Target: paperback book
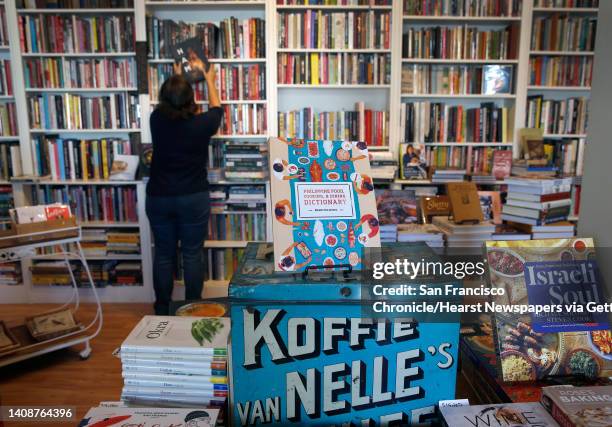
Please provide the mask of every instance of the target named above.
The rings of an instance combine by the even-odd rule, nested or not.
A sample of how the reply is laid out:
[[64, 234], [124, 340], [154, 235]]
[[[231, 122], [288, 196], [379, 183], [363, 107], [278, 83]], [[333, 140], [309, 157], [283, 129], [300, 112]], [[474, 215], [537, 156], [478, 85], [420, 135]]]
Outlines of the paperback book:
[[199, 63], [203, 64], [203, 68], [207, 71], [209, 67], [208, 59], [204, 53], [202, 40], [198, 37], [194, 37], [183, 41], [174, 46], [173, 51], [175, 63], [180, 65], [183, 74], [188, 81], [192, 84], [204, 80], [204, 75], [201, 69], [198, 67]]
[[78, 427], [85, 427], [112, 426], [119, 425], [123, 426], [130, 425], [146, 426], [153, 425], [160, 427], [183, 426], [213, 427], [216, 425], [219, 414], [219, 409], [158, 408], [113, 407], [100, 407], [90, 409], [78, 425]]
[[[612, 352], [608, 318], [606, 314], [589, 312], [585, 307], [588, 303], [602, 304], [606, 302], [598, 272], [593, 240], [583, 238], [515, 241], [486, 241], [485, 248], [488, 265], [488, 278], [491, 288], [503, 289], [503, 294], [492, 297], [491, 303], [512, 308], [494, 315], [495, 325], [494, 330], [499, 369], [502, 379], [507, 382], [531, 381], [549, 376], [575, 375], [590, 378], [611, 376], [612, 372]], [[527, 311], [528, 306], [550, 307], [549, 311], [537, 313], [533, 310]]]
[[528, 402], [530, 403], [510, 403], [483, 405], [465, 406], [444, 406], [440, 407], [440, 411], [443, 417], [444, 425], [450, 427], [488, 427], [492, 426], [505, 427], [523, 426], [540, 427], [557, 427], [558, 425], [544, 407], [538, 403]]
[[584, 387], [562, 386], [544, 387], [541, 402], [551, 414], [554, 419], [562, 426], [575, 427], [603, 427], [612, 425], [612, 386], [598, 386]]
[[361, 268], [363, 247], [380, 247], [379, 223], [369, 162], [368, 147], [365, 142], [271, 138], [269, 143], [272, 202], [274, 215], [273, 224], [275, 267], [277, 271], [302, 271], [308, 266], [328, 266], [348, 264], [357, 269]]

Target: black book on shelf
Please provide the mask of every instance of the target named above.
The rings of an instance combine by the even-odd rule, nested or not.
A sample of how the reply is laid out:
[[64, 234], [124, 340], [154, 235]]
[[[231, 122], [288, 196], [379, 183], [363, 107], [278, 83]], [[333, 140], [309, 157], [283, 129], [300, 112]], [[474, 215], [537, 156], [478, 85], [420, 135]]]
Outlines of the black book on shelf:
[[202, 41], [199, 37], [194, 37], [183, 41], [173, 46], [172, 50], [175, 62], [181, 66], [183, 74], [191, 84], [204, 80], [204, 75], [200, 68], [195, 66], [195, 62], [200, 61], [204, 64], [204, 68], [207, 72], [209, 68], [208, 59], [204, 53]]

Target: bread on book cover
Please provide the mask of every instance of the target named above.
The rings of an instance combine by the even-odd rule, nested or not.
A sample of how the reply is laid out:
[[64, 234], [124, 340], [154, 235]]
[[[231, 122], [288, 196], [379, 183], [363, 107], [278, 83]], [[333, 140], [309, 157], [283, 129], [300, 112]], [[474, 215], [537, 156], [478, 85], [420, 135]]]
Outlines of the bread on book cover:
[[204, 69], [208, 71], [209, 65], [208, 60], [203, 49], [202, 40], [198, 37], [193, 37], [176, 44], [172, 49], [175, 62], [181, 66], [183, 74], [190, 83], [195, 83], [204, 80], [204, 75], [201, 69], [195, 65], [200, 61], [204, 64]]
[[[551, 375], [577, 375], [591, 378], [611, 376], [612, 372], [612, 338], [606, 313], [588, 312], [584, 307], [588, 303], [602, 304], [606, 301], [599, 277], [593, 240], [589, 238], [569, 238], [519, 241], [485, 241], [489, 286], [503, 289], [503, 294], [491, 297], [491, 303], [508, 308], [494, 313], [496, 351], [498, 355], [499, 374], [505, 382], [533, 381]], [[537, 306], [548, 307], [546, 311], [534, 312]], [[583, 306], [582, 311], [574, 306]]]
[[450, 183], [446, 184], [447, 193], [449, 198], [452, 216], [455, 223], [460, 223], [468, 221], [483, 221], [483, 214], [480, 205], [480, 201], [476, 184], [472, 182], [458, 182], [456, 183]]
[[398, 224], [409, 224], [417, 222], [417, 203], [415, 191], [411, 190], [386, 190], [378, 194], [376, 198], [377, 208], [379, 219], [381, 225]]
[[555, 427], [559, 426], [542, 405], [536, 402], [528, 402], [526, 403], [511, 403], [463, 406], [442, 406], [440, 409], [445, 425], [451, 427], [514, 427], [518, 426], [545, 427]]
[[148, 408], [124, 407], [114, 407], [106, 406], [90, 409], [82, 420], [79, 422], [78, 427], [108, 426], [120, 425], [125, 426], [137, 426], [154, 425], [160, 427], [166, 427], [183, 425], [184, 426], [215, 427], [219, 413], [219, 409], [159, 408], [152, 407]]
[[565, 427], [607, 427], [612, 425], [612, 386], [590, 386], [584, 387], [562, 386], [552, 386], [542, 388], [542, 394], [541, 403], [551, 414], [554, 419], [561, 425]]
[[216, 354], [223, 355], [227, 354], [228, 337], [230, 330], [230, 318], [215, 318], [168, 316], [153, 316], [149, 315], [143, 317], [122, 344], [121, 351], [130, 352], [150, 352], [196, 354]]

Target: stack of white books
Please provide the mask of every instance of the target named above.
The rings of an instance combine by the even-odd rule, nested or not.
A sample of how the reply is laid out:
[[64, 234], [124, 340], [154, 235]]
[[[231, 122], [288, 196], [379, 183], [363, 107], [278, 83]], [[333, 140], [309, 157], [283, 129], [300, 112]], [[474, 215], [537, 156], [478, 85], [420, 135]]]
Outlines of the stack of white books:
[[224, 406], [228, 393], [227, 359], [228, 339], [230, 328], [230, 318], [213, 318], [169, 316], [145, 316], [138, 324], [122, 344], [120, 352], [124, 382], [122, 400], [134, 404], [141, 403], [147, 405], [219, 408]]
[[440, 216], [432, 218], [432, 223], [442, 230], [445, 235], [447, 247], [467, 248], [474, 247], [481, 247], [486, 240], [491, 240], [492, 236], [495, 231], [495, 225], [489, 221], [483, 221], [477, 224], [456, 224], [446, 217]]
[[159, 427], [184, 426], [214, 427], [218, 425], [219, 409], [173, 408], [137, 407], [115, 406], [101, 406], [90, 409], [77, 426], [82, 427], [107, 426], [155, 426]]
[[444, 247], [444, 233], [436, 226], [432, 224], [403, 224], [398, 227], [398, 242], [424, 242], [430, 247]]

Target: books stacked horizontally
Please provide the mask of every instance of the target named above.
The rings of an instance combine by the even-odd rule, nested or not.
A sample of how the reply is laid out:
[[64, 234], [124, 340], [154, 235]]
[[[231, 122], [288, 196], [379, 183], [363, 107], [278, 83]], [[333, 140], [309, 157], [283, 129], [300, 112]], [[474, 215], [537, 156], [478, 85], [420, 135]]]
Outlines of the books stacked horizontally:
[[481, 247], [485, 240], [492, 240], [492, 235], [495, 231], [495, 225], [487, 221], [483, 221], [478, 224], [456, 224], [446, 217], [437, 216], [432, 219], [433, 225], [437, 226], [445, 235], [448, 247], [457, 247], [461, 248], [476, 247]]
[[267, 156], [265, 144], [261, 144], [256, 142], [244, 142], [228, 141], [224, 143], [223, 150], [225, 160], [224, 169], [225, 178], [230, 180], [233, 179], [246, 179], [250, 180], [255, 179], [265, 179], [267, 176]]
[[567, 220], [570, 211], [572, 178], [553, 179], [549, 178], [528, 178], [510, 177], [506, 179], [508, 190], [506, 203], [502, 209], [502, 219], [518, 223], [539, 226]]
[[122, 373], [124, 380], [122, 399], [133, 404], [141, 404], [167, 406], [182, 406], [204, 408], [220, 408], [224, 406], [228, 392], [227, 379], [227, 352], [230, 318], [173, 317], [169, 316], [145, 316], [132, 331], [121, 346]]
[[157, 426], [161, 427], [172, 426], [208, 426], [213, 427], [219, 425], [220, 412], [218, 409], [170, 408], [165, 408], [146, 407], [142, 408], [121, 406], [104, 406], [102, 404], [98, 407], [90, 409], [78, 425], [81, 427], [96, 426], [113, 426], [117, 425], [126, 426]]
[[612, 425], [612, 386], [598, 386], [580, 387], [566, 386], [557, 386], [543, 387], [542, 392], [541, 403], [551, 414], [553, 418], [563, 426], [591, 427], [600, 426], [608, 426]]
[[567, 221], [562, 221], [543, 225], [532, 225], [509, 222], [508, 224], [514, 228], [530, 235], [532, 239], [554, 239], [571, 238], [575, 236], [575, 225]]
[[396, 242], [398, 241], [398, 224], [385, 224], [379, 226], [380, 239], [381, 243], [385, 243]]
[[460, 182], [464, 180], [466, 172], [466, 169], [435, 169], [432, 178], [432, 183]]
[[444, 247], [444, 233], [436, 226], [432, 224], [406, 224], [398, 226], [397, 242], [423, 242], [432, 247]]
[[139, 238], [139, 232], [112, 232], [110, 231], [106, 233], [107, 239], [106, 251], [108, 255], [132, 255], [140, 253]]

